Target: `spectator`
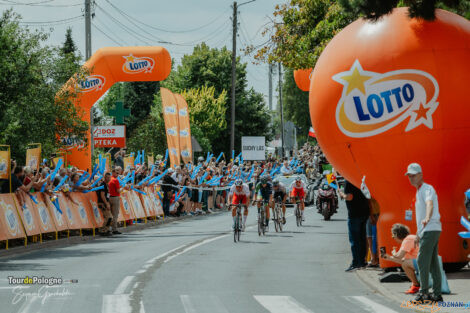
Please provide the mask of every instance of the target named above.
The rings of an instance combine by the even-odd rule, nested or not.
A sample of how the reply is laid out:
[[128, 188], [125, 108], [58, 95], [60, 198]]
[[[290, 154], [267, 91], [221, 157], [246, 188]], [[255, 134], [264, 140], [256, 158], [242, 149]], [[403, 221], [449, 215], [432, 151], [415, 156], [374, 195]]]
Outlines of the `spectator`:
[[[416, 247], [419, 243], [419, 251], [417, 261], [420, 277], [420, 292], [414, 300], [420, 302], [429, 300], [439, 302], [443, 301], [441, 289], [442, 282], [438, 254], [438, 247], [439, 239], [442, 229], [436, 192], [432, 186], [424, 182], [422, 170], [420, 165], [416, 163], [410, 163], [405, 174], [409, 179], [411, 185], [417, 188], [415, 199], [415, 212], [417, 227], [417, 235], [415, 241]], [[433, 281], [433, 295], [429, 295], [429, 273], [431, 273]]]
[[396, 241], [401, 244], [400, 248], [397, 253], [393, 248], [392, 255], [384, 254], [383, 259], [391, 261], [400, 264], [402, 268], [405, 272], [407, 276], [411, 281], [413, 285], [404, 293], [409, 294], [414, 294], [418, 292], [420, 288], [420, 285], [416, 277], [414, 264], [418, 255], [418, 249], [414, 243], [417, 235], [411, 235], [408, 227], [402, 224], [397, 223], [392, 226], [391, 233], [392, 231], [392, 238]]
[[111, 212], [111, 205], [109, 195], [109, 189], [108, 185], [111, 179], [111, 174], [106, 172], [104, 178], [100, 185], [104, 188], [97, 191], [98, 203], [98, 207], [102, 210], [104, 219], [103, 224], [100, 230], [100, 234], [104, 236], [108, 236], [112, 235], [111, 229], [111, 223], [113, 219], [113, 215]]
[[120, 204], [120, 194], [122, 189], [119, 182], [118, 177], [122, 171], [122, 167], [116, 166], [112, 171], [112, 176], [108, 184], [109, 194], [110, 198], [109, 199], [111, 210], [112, 217], [112, 221], [111, 225], [113, 234], [122, 234], [117, 229], [117, 221], [119, 216]]
[[367, 242], [371, 257], [371, 261], [367, 265], [367, 267], [379, 267], [379, 260], [377, 250], [377, 224], [379, 216], [379, 205], [377, 201], [373, 198], [369, 199], [370, 211], [370, 215], [367, 221], [366, 230]]
[[170, 212], [170, 205], [173, 194], [176, 189], [177, 192], [178, 188], [176, 186], [178, 185], [176, 181], [171, 177], [174, 172], [175, 171], [171, 168], [170, 168], [165, 175], [162, 180], [162, 184], [161, 189], [163, 193], [163, 202], [162, 200], [164, 214], [165, 216], [169, 216]]
[[289, 165], [288, 162], [289, 161], [284, 161], [283, 165], [280, 170], [280, 172], [281, 174], [287, 176], [285, 175], [289, 175], [292, 174], [292, 170]]
[[339, 193], [342, 199], [345, 199], [348, 212], [348, 224], [349, 238], [353, 260], [349, 267], [345, 270], [349, 272], [365, 266], [366, 248], [366, 224], [369, 217], [369, 206], [368, 201], [363, 194], [360, 189], [353, 185], [348, 181], [346, 181], [344, 192], [339, 189]]
[[126, 152], [126, 148], [121, 148], [119, 151], [114, 154], [115, 161], [114, 162], [116, 167], [124, 168], [124, 159]]

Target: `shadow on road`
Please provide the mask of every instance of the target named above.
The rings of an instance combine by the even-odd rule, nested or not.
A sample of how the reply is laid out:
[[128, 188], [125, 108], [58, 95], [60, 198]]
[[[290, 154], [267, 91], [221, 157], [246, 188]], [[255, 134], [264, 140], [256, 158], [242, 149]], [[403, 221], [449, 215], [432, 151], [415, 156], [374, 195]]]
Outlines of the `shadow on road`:
[[271, 242], [261, 241], [246, 241], [242, 240], [238, 243], [243, 244], [271, 244]]
[[0, 272], [22, 271], [32, 271], [47, 270], [49, 267], [44, 264], [38, 263], [6, 263], [0, 262]]

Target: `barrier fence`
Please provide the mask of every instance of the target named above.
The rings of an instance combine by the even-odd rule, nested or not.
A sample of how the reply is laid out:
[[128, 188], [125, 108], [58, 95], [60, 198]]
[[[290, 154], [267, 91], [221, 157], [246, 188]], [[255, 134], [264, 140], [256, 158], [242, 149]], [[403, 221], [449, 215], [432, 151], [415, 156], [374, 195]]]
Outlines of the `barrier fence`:
[[[8, 250], [8, 240], [24, 239], [26, 246], [28, 237], [38, 238], [42, 242], [42, 234], [54, 234], [57, 240], [59, 232], [67, 231], [67, 237], [71, 230], [78, 230], [82, 235], [82, 230], [92, 230], [94, 236], [96, 228], [103, 226], [104, 220], [102, 210], [98, 208], [97, 196], [95, 192], [85, 193], [74, 192], [66, 194], [61, 192], [55, 193], [57, 200], [47, 194], [38, 192], [33, 194], [33, 198], [26, 196], [24, 200], [24, 206], [20, 206], [20, 199], [14, 194], [0, 194], [0, 241], [5, 241]], [[142, 219], [146, 222], [148, 218], [155, 218], [163, 215], [162, 203], [159, 197], [159, 186], [148, 186], [143, 189], [144, 195], [133, 190], [122, 192], [121, 197], [120, 212], [118, 222], [125, 222], [131, 220]]]

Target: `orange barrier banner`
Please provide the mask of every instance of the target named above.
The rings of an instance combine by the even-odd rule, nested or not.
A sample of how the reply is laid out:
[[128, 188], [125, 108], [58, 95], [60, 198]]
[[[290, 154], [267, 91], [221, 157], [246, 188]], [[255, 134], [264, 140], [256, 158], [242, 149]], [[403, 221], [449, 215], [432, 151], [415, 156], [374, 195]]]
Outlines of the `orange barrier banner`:
[[158, 185], [154, 185], [154, 186], [149, 187], [150, 191], [149, 194], [156, 208], [156, 212], [157, 216], [163, 216], [163, 211], [161, 199], [159, 197], [157, 193], [160, 191], [160, 187]]
[[[37, 204], [31, 201], [31, 203], [36, 209], [38, 213], [43, 233], [52, 232], [68, 229], [68, 225], [65, 218], [59, 214], [56, 216], [55, 211], [57, 211], [54, 206], [50, 200], [48, 195], [43, 193], [35, 193], [34, 196], [38, 203]], [[48, 205], [48, 201], [54, 209], [54, 210]]]
[[135, 217], [138, 218], [144, 218], [148, 215], [147, 214], [138, 195], [137, 196], [137, 192], [131, 190], [127, 192], [128, 199], [134, 211]]
[[18, 208], [18, 212], [23, 223], [27, 236], [37, 235], [41, 234], [41, 228], [38, 214], [37, 210], [32, 205], [32, 201], [27, 197], [23, 206], [21, 206], [15, 194], [10, 194], [12, 198], [16, 203], [16, 207]]
[[89, 206], [85, 200], [81, 195], [80, 193], [72, 192], [74, 193], [70, 193], [70, 198], [73, 199], [75, 203], [71, 205], [77, 210], [78, 208], [78, 213], [82, 226], [81, 228], [85, 228], [90, 229], [95, 227], [95, 221], [89, 208]]
[[179, 133], [178, 110], [175, 97], [171, 91], [165, 88], [160, 88], [161, 95], [162, 99], [162, 107], [167, 137], [167, 143], [169, 152], [170, 162], [170, 166], [172, 167], [180, 165], [180, 154]]
[[150, 187], [146, 187], [145, 186], [144, 191], [146, 194], [147, 195], [140, 194], [138, 195], [140, 198], [142, 204], [145, 209], [147, 214], [146, 216], [149, 217], [155, 217], [156, 215], [157, 209], [153, 202], [153, 200], [151, 198], [151, 189]]
[[103, 215], [102, 210], [99, 209], [97, 200], [98, 200], [96, 192], [90, 192], [85, 194], [83, 193], [81, 194], [84, 199], [85, 199], [85, 203], [87, 204], [88, 208], [87, 208], [91, 214], [90, 214], [93, 218], [95, 227], [100, 227], [103, 225], [104, 219]]
[[0, 151], [0, 179], [4, 179], [8, 180], [10, 177], [9, 178], [10, 162], [10, 156], [9, 151]]
[[[47, 194], [43, 193], [35, 193], [35, 197], [39, 200], [37, 201], [43, 201], [49, 210], [50, 214], [51, 215], [57, 231], [61, 231], [69, 229], [69, 226], [67, 220], [66, 214], [61, 208], [62, 214], [51, 201], [50, 197]], [[59, 208], [60, 210], [60, 206], [59, 204]]]
[[128, 196], [128, 192], [126, 192], [121, 194], [121, 205], [122, 210], [125, 220], [135, 219], [136, 217], [132, 206], [131, 205], [131, 201], [130, 201]]
[[0, 194], [0, 240], [20, 238], [25, 237], [25, 233], [21, 224], [21, 221], [16, 209], [15, 204], [12, 194]]
[[66, 218], [68, 226], [70, 230], [75, 230], [83, 228], [86, 228], [84, 224], [83, 224], [77, 209], [76, 207], [68, 197], [63, 193], [58, 193], [57, 195], [58, 197], [60, 210], [62, 211], [62, 215]]
[[36, 147], [38, 148], [27, 149], [26, 154], [26, 166], [30, 166], [33, 171], [35, 170], [37, 171], [39, 170], [39, 166], [41, 162], [41, 149], [40, 147]]
[[178, 111], [179, 131], [179, 145], [180, 149], [181, 157], [184, 163], [192, 162], [192, 154], [191, 135], [189, 115], [189, 111], [187, 103], [183, 96], [179, 94], [173, 94], [177, 102]]
[[37, 199], [37, 204], [31, 200], [30, 196], [25, 196], [25, 203], [26, 207], [35, 212], [37, 217], [36, 221], [39, 224], [41, 233], [57, 232], [53, 221], [49, 211], [45, 203], [41, 199]]

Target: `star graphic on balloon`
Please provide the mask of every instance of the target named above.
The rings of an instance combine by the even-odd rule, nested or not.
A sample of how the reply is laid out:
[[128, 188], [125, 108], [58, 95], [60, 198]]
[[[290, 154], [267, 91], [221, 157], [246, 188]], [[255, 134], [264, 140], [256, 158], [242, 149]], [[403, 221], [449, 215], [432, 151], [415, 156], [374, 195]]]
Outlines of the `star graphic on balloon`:
[[436, 102], [426, 104], [426, 105], [421, 102], [420, 101], [415, 109], [410, 110], [410, 120], [405, 130], [408, 131], [419, 126], [423, 124], [424, 125], [431, 129], [433, 128], [433, 123], [432, 116], [438, 105], [438, 103]]
[[347, 87], [346, 94], [347, 95], [355, 89], [358, 89], [362, 94], [366, 95], [366, 90], [365, 83], [375, 75], [371, 72], [364, 71], [361, 65], [358, 60], [356, 60], [349, 71], [339, 73], [333, 76], [333, 80], [337, 81]]
[[125, 58], [127, 62], [134, 62], [135, 58], [131, 53], [129, 56], [123, 56], [124, 60]]

